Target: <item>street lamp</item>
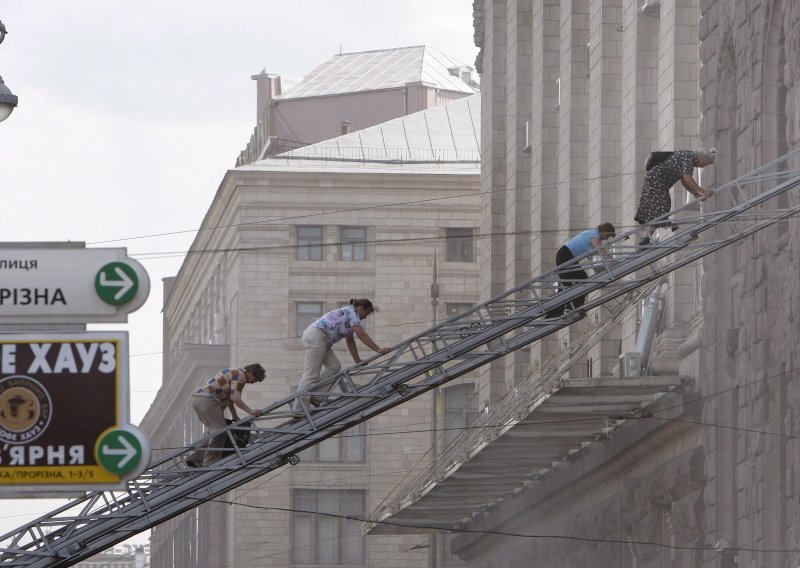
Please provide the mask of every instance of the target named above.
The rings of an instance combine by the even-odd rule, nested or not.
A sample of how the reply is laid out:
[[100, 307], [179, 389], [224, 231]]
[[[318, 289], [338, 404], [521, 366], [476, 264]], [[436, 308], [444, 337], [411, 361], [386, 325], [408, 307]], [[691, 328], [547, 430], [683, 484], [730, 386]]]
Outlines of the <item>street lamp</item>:
[[[8, 87], [4, 83], [0, 75], [0, 123], [7, 118], [18, 104], [18, 97], [12, 93]], [[0, 43], [2, 43], [5, 38], [7, 31], [1, 20], [0, 22]]]

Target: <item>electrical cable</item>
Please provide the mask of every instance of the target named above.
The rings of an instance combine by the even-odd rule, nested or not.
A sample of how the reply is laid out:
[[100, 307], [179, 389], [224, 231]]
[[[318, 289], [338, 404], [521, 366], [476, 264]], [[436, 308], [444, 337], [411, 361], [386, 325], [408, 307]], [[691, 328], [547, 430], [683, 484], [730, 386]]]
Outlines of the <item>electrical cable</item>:
[[[289, 513], [313, 514], [373, 524], [404, 528], [424, 529], [440, 533], [449, 533], [489, 535], [531, 539], [555, 539], [602, 544], [618, 544], [652, 546], [668, 550], [685, 551], [716, 551], [715, 546], [684, 546], [645, 541], [614, 539], [603, 539], [565, 535], [553, 535], [511, 532], [507, 531], [469, 529], [457, 528], [444, 528], [433, 525], [410, 524], [387, 521], [380, 521], [339, 514], [305, 510], [301, 509], [267, 506], [263, 506], [218, 499], [212, 499], [205, 502], [215, 502], [248, 508]], [[794, 553], [800, 552], [800, 548], [780, 549], [738, 547], [734, 550], [741, 552], [756, 552]]]
[[[659, 543], [640, 542], [627, 540], [623, 541], [617, 540], [586, 539], [579, 537], [574, 537], [546, 535], [526, 535], [496, 531], [475, 531], [464, 529], [460, 529], [443, 531], [439, 528], [438, 530], [444, 532], [458, 532], [462, 533], [473, 532], [510, 536], [518, 536], [528, 538], [567, 538], [575, 540], [584, 540], [592, 542], [617, 543], [624, 543], [659, 546], [679, 550], [703, 550], [712, 548], [701, 548], [673, 547]], [[677, 418], [664, 418], [653, 416], [645, 416], [641, 419], [652, 418], [664, 421], [686, 422], [709, 427], [727, 428], [751, 433], [773, 435], [790, 438], [800, 438], [800, 436], [786, 435], [745, 428], [733, 427], [724, 425], [691, 421]], [[226, 502], [232, 505], [240, 505], [267, 510], [277, 510], [308, 513], [335, 516], [379, 524], [396, 525], [401, 527], [406, 525], [388, 522], [366, 521], [356, 518], [332, 514], [264, 506], [258, 506], [233, 502]], [[781, 373], [738, 386], [733, 388], [751, 386], [756, 383], [793, 374], [787, 371]], [[738, 551], [749, 552], [797, 552], [793, 549], [749, 549], [739, 548]], [[384, 434], [399, 434], [432, 431], [426, 430], [388, 432]], [[547, 421], [541, 423], [546, 424], [561, 422], [574, 422], [579, 420], [565, 420], [563, 421]], [[719, 392], [708, 395], [705, 398], [718, 394], [724, 394], [733, 389], [725, 389]], [[277, 473], [261, 483], [269, 482], [283, 473]], [[463, 428], [451, 428], [459, 430], [472, 428], [468, 426]], [[373, 435], [371, 432], [367, 434], [355, 434], [360, 436]], [[285, 554], [291, 551], [279, 553]], [[676, 406], [666, 408], [676, 408]], [[168, 538], [168, 535], [162, 538]]]
[[636, 170], [632, 173], [605, 174], [601, 176], [576, 178], [544, 184], [510, 188], [493, 188], [487, 192], [480, 191], [448, 196], [442, 196], [429, 198], [343, 209], [337, 209], [314, 213], [282, 217], [261, 221], [252, 221], [214, 226], [196, 229], [172, 231], [127, 237], [88, 242], [87, 245], [95, 245], [157, 237], [216, 230], [228, 228], [270, 224], [274, 222], [316, 217], [341, 213], [351, 213], [400, 206], [414, 205], [437, 201], [477, 196], [487, 193], [517, 192], [522, 189], [553, 189], [561, 185], [584, 181], [599, 181], [605, 179], [637, 175], [645, 172]]

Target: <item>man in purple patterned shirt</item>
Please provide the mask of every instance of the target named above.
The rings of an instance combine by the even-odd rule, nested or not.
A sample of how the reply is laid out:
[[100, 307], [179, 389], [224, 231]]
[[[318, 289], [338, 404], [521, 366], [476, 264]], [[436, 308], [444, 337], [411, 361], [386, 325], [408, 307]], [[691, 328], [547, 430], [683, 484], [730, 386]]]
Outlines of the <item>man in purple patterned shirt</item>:
[[[361, 359], [353, 335], [357, 336], [367, 347], [380, 354], [388, 354], [391, 349], [378, 347], [363, 328], [361, 322], [376, 310], [369, 299], [350, 299], [350, 305], [330, 311], [305, 329], [302, 339], [305, 350], [303, 375], [298, 386], [298, 392], [328, 390], [332, 386], [327, 383], [329, 379], [340, 371], [341, 365], [332, 348], [333, 344], [344, 338], [354, 362], [359, 363]], [[296, 417], [302, 417], [300, 399], [307, 405], [319, 406], [324, 397], [320, 396], [304, 396], [294, 400], [293, 407]], [[322, 366], [327, 370], [321, 373]]]

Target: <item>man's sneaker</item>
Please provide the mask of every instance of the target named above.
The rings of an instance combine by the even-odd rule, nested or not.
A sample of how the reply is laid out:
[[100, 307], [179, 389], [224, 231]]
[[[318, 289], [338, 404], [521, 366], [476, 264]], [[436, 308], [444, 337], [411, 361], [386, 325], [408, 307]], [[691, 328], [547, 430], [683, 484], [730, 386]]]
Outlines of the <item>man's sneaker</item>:
[[638, 246], [647, 246], [651, 244], [651, 240], [650, 237], [644, 237], [639, 241]]
[[200, 467], [198, 464], [193, 461], [192, 461], [189, 459], [188, 458], [185, 462], [187, 466], [188, 467], [193, 469], [196, 468]]

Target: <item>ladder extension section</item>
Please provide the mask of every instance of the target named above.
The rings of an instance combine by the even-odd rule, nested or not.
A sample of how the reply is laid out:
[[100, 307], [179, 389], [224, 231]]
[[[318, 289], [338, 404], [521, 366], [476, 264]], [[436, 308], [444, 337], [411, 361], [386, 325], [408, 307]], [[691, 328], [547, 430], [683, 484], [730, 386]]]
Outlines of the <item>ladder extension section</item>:
[[[592, 263], [594, 275], [558, 291], [558, 275], [554, 269], [396, 345], [388, 356], [374, 357], [331, 378], [331, 391], [298, 394], [323, 396], [323, 403], [315, 408], [298, 399], [304, 417], [293, 419], [290, 407], [297, 394], [269, 405], [253, 426], [232, 425], [226, 434], [245, 427], [253, 432], [250, 446], [234, 449], [212, 466], [190, 470], [185, 465], [185, 458], [209, 439], [205, 438], [178, 452], [155, 452], [149, 468], [122, 490], [92, 491], [7, 534], [0, 536], [0, 566], [50, 567], [69, 566], [289, 463], [298, 463], [297, 453], [368, 419], [540, 339], [584, 317], [585, 312], [800, 212], [800, 197], [794, 189], [800, 186], [800, 149], [715, 189], [715, 195], [701, 207], [695, 200], [670, 212], [670, 219], [679, 229], [655, 245], [637, 247], [639, 233], [631, 229], [600, 247], [613, 261], [589, 253], [575, 260]], [[551, 318], [584, 294], [588, 298], [582, 309]]]
[[[473, 458], [486, 441], [498, 439], [513, 426], [523, 421], [533, 412], [532, 408], [549, 397], [550, 393], [561, 383], [561, 377], [626, 317], [656, 289], [661, 285], [657, 283], [651, 283], [605, 304], [604, 317], [592, 322], [586, 331], [563, 348], [546, 359], [539, 368], [529, 374], [526, 380], [486, 412], [482, 412], [448, 445], [437, 455], [432, 463], [424, 464], [419, 472], [411, 480], [395, 488], [372, 515], [368, 527], [387, 519], [402, 509], [406, 504], [420, 500], [420, 488], [430, 488], [446, 480], [451, 470]], [[495, 500], [495, 495], [486, 497], [486, 505]], [[613, 428], [612, 424], [623, 421], [609, 420], [608, 431]], [[422, 495], [431, 495], [423, 490]]]

